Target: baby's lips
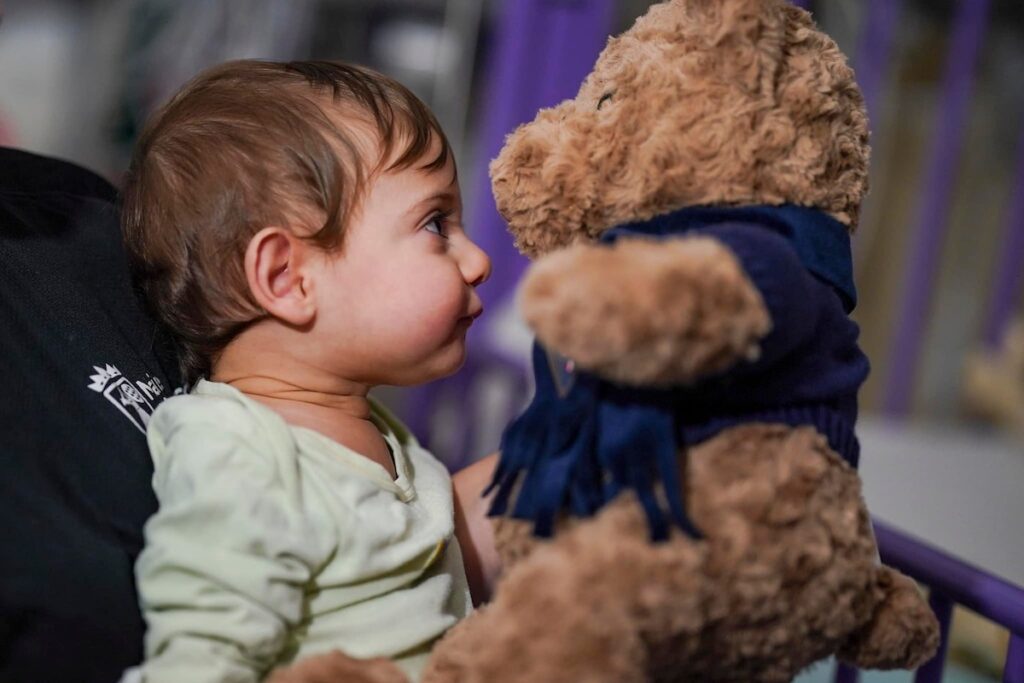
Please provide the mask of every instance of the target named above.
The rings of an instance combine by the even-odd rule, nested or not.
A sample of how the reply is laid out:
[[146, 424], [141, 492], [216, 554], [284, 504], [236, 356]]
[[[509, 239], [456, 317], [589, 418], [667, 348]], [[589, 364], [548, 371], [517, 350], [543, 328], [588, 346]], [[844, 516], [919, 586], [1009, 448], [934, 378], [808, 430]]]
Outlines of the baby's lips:
[[468, 314], [464, 317], [474, 320], [478, 318], [483, 314], [484, 310], [483, 304], [478, 300], [471, 303]]
[[472, 325], [475, 321], [483, 312], [483, 307], [477, 307], [470, 310], [469, 314], [462, 316], [459, 320], [459, 324], [468, 327]]

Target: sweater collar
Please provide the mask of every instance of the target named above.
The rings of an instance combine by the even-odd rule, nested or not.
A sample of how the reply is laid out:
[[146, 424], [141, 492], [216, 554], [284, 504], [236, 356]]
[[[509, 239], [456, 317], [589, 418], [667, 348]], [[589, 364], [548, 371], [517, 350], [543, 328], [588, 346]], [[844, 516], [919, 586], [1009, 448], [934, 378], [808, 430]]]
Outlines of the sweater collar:
[[855, 308], [857, 297], [853, 277], [851, 246], [848, 230], [843, 224], [820, 210], [788, 204], [778, 206], [758, 205], [741, 207], [707, 206], [687, 207], [656, 216], [648, 220], [628, 223], [616, 227], [601, 235], [601, 242], [610, 243], [625, 235], [637, 234], [661, 238], [680, 235], [723, 223], [755, 223], [777, 232], [790, 242], [803, 264], [810, 272], [830, 285], [839, 296], [847, 314]]

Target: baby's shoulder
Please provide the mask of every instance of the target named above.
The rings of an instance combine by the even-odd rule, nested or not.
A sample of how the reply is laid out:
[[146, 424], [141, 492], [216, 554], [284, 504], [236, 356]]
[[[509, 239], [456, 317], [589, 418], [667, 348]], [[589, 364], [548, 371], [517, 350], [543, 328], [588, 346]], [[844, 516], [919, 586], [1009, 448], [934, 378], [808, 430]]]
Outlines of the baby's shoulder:
[[239, 426], [244, 426], [257, 422], [256, 416], [243, 403], [229, 396], [191, 393], [169, 397], [158, 406], [150, 419], [149, 428], [167, 432], [192, 426], [219, 426], [229, 429]]
[[157, 407], [150, 419], [147, 431], [151, 446], [155, 439], [167, 443], [177, 440], [208, 439], [213, 438], [217, 440], [228, 439], [246, 441], [266, 441], [266, 419], [242, 403], [227, 396], [187, 394], [168, 398]]
[[178, 462], [198, 460], [203, 469], [224, 464], [229, 461], [246, 460], [250, 466], [285, 458], [294, 450], [294, 443], [283, 420], [269, 409], [245, 397], [227, 392], [212, 393], [204, 392], [171, 397], [160, 404], [150, 419], [147, 432], [150, 450], [157, 468], [172, 458]]

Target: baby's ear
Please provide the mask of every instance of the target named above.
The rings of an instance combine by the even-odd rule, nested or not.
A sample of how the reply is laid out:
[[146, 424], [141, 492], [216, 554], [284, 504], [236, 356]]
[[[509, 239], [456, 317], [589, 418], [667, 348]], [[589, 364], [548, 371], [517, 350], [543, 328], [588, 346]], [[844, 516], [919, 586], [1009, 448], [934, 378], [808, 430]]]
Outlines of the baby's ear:
[[297, 326], [304, 326], [312, 321], [316, 311], [309, 280], [302, 266], [309, 246], [289, 231], [278, 227], [269, 227], [258, 232], [249, 242], [245, 256], [245, 269], [248, 286], [256, 302], [272, 316], [286, 323]]

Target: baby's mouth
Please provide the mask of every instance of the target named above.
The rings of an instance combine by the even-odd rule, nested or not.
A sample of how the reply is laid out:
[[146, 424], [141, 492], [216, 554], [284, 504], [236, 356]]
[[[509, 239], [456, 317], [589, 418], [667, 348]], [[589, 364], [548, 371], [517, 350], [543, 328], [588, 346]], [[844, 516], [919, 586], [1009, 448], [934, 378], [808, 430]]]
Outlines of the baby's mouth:
[[468, 326], [472, 324], [475, 320], [481, 316], [484, 310], [482, 306], [479, 306], [466, 315], [461, 317], [459, 320], [460, 323], [464, 323]]

